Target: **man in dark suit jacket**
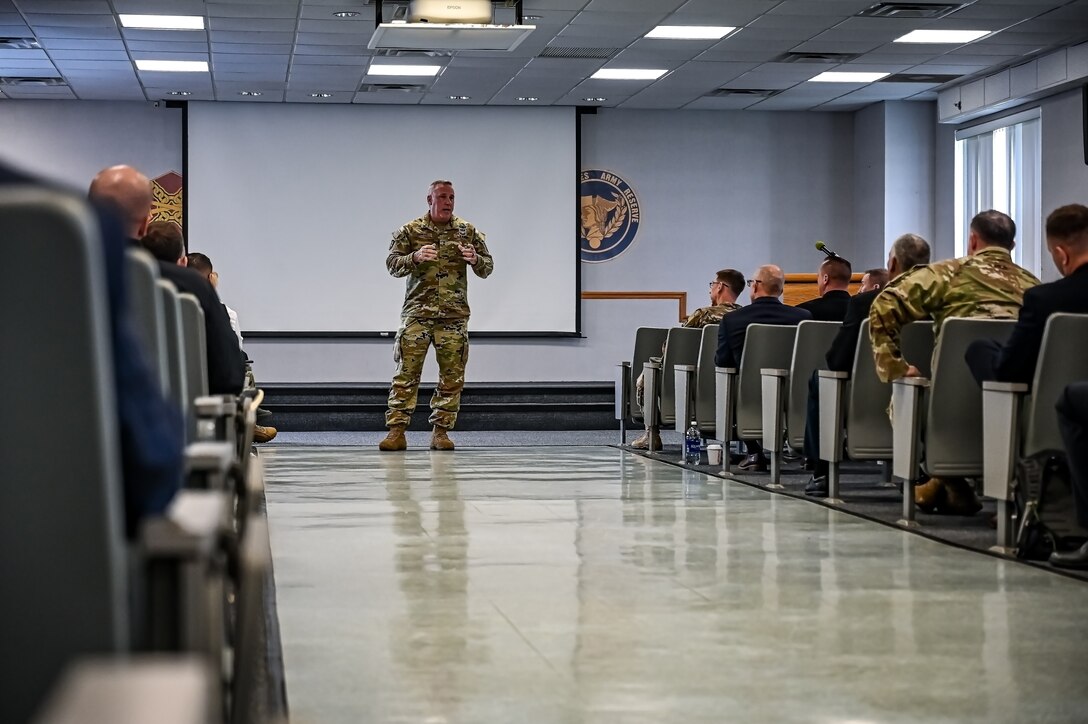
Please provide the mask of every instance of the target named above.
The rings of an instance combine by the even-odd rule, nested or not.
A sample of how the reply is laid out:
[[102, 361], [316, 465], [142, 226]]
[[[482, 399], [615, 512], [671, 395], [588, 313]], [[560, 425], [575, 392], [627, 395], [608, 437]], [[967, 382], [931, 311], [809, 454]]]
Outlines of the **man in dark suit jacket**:
[[[241, 394], [245, 380], [245, 362], [230, 324], [229, 318], [213, 287], [202, 275], [179, 265], [185, 257], [184, 242], [179, 231], [175, 247], [165, 253], [162, 249], [149, 249], [159, 261], [160, 275], [173, 283], [180, 293], [190, 293], [196, 296], [204, 313], [209, 394]], [[130, 244], [140, 246], [140, 241], [146, 231], [151, 211], [151, 188], [148, 178], [135, 169], [127, 166], [119, 166], [102, 171], [91, 184], [91, 199], [110, 204], [123, 212], [126, 218]]]
[[[146, 360], [130, 320], [125, 277], [123, 225], [111, 209], [97, 208], [108, 296], [114, 381], [122, 468], [122, 482], [126, 531], [129, 537], [134, 536], [141, 517], [163, 513], [181, 485], [183, 470], [184, 430], [180, 413], [164, 398], [157, 380]], [[43, 186], [43, 182], [0, 164], [0, 186], [13, 184]]]
[[[742, 354], [748, 326], [752, 324], [796, 325], [813, 317], [808, 311], [785, 305], [779, 300], [784, 290], [785, 278], [781, 269], [773, 265], [766, 265], [759, 268], [749, 281], [751, 304], [724, 316], [719, 325], [717, 350], [715, 356], [715, 364], [719, 367], [738, 367]], [[762, 471], [767, 469], [768, 462], [758, 440], [745, 440], [749, 456], [737, 467], [751, 471]]]
[[[826, 355], [827, 369], [834, 371], [848, 372], [852, 370], [862, 322], [868, 319], [870, 307], [882, 289], [876, 289], [860, 293], [849, 299], [843, 324]], [[806, 414], [804, 453], [814, 471], [805, 489], [806, 494], [818, 497], [826, 497], [828, 492], [828, 462], [819, 459], [819, 406], [818, 377], [815, 373], [810, 380]], [[915, 234], [908, 233], [897, 238], [890, 249], [888, 261], [888, 277], [894, 278], [918, 265], [928, 264], [930, 260], [930, 248], [926, 240]]]
[[815, 321], [843, 321], [851, 297], [848, 290], [852, 275], [852, 268], [849, 262], [841, 257], [835, 256], [824, 260], [819, 269], [817, 282], [819, 297], [797, 305], [797, 308], [809, 311]]
[[977, 382], [991, 380], [1028, 383], [1032, 381], [1047, 320], [1053, 313], [1088, 313], [1088, 208], [1078, 203], [1058, 208], [1049, 215], [1046, 224], [1047, 245], [1056, 266], [1063, 278], [1057, 281], [1036, 286], [1025, 293], [1018, 320], [1009, 339], [1004, 345], [992, 340], [979, 340], [967, 347], [966, 360]]

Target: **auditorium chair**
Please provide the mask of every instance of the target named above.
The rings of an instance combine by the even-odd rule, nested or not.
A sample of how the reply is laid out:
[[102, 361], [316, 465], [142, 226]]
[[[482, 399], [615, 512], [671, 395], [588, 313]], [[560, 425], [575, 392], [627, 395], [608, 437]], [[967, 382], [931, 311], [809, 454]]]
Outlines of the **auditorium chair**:
[[770, 452], [773, 485], [779, 483], [780, 463], [782, 448], [782, 421], [785, 420], [786, 444], [795, 451], [803, 449], [805, 420], [809, 381], [814, 371], [824, 364], [826, 353], [842, 325], [838, 322], [805, 320], [798, 325], [789, 368], [764, 368], [760, 370], [761, 378], [764, 435], [763, 444]]
[[[818, 370], [820, 408], [819, 429], [820, 450], [819, 457], [829, 463], [828, 486], [828, 502], [839, 502], [840, 465], [843, 458], [843, 438], [845, 433], [846, 457], [852, 460], [883, 460], [885, 483], [890, 478], [893, 440], [891, 423], [888, 412], [891, 399], [891, 384], [882, 382], [877, 375], [869, 333], [869, 322], [865, 319], [861, 325], [851, 372]], [[901, 341], [904, 359], [928, 375], [933, 351], [933, 323], [929, 321], [910, 322], [903, 328]]]
[[[27, 722], [67, 662], [88, 654], [123, 655], [147, 644], [147, 631], [172, 632], [179, 651], [196, 642], [207, 643], [215, 632], [186, 629], [185, 621], [210, 617], [193, 608], [202, 605], [203, 591], [178, 586], [154, 602], [144, 596], [149, 569], [181, 580], [178, 570], [201, 563], [182, 556], [177, 548], [146, 540], [131, 551], [125, 540], [122, 481], [106, 272], [97, 222], [84, 201], [60, 192], [11, 186], [0, 192], [0, 235], [8, 260], [19, 270], [2, 285], [0, 321], [6, 352], [0, 356], [0, 398], [4, 399], [0, 457], [4, 462], [4, 482], [0, 487], [0, 566], [5, 575], [4, 595], [0, 597], [0, 639], [3, 643], [3, 679], [12, 684], [0, 699], [0, 722]], [[173, 518], [175, 510], [194, 505], [225, 510], [225, 497], [217, 493], [181, 493], [159, 523], [180, 526], [188, 521]], [[187, 541], [200, 540], [198, 555], [219, 555], [223, 530], [189, 526], [183, 531]], [[213, 667], [220, 664], [222, 650], [199, 644], [189, 649]], [[57, 437], [61, 427], [79, 432]]]
[[634, 399], [636, 382], [639, 375], [643, 373], [643, 366], [652, 357], [660, 356], [669, 329], [661, 328], [641, 327], [636, 330], [634, 348], [631, 360], [618, 363], [615, 398], [616, 402], [616, 416], [620, 423], [621, 444], [626, 444], [627, 421], [637, 422], [643, 420], [643, 413]]
[[698, 428], [703, 437], [712, 438], [715, 433], [715, 367], [714, 360], [717, 345], [719, 325], [703, 326], [698, 355], [696, 364], [685, 365], [681, 364], [674, 367], [675, 410], [676, 430], [684, 434], [692, 419], [696, 420]]
[[903, 481], [903, 517], [899, 523], [908, 526], [916, 525], [913, 486], [919, 476], [919, 463], [930, 477], [981, 477], [983, 473], [982, 416], [981, 391], [965, 362], [965, 352], [971, 342], [981, 339], [1007, 340], [1016, 320], [950, 318], [942, 324], [934, 355], [932, 377], [901, 378], [892, 384], [893, 474]]
[[988, 381], [982, 384], [984, 466], [983, 471], [984, 494], [998, 501], [996, 550], [1011, 554], [1016, 546], [1012, 517], [1015, 499], [1013, 493], [1014, 477], [1017, 460], [1046, 451], [1061, 451], [1063, 447], [1055, 407], [1066, 385], [1075, 381], [1088, 379], [1088, 315], [1060, 313], [1051, 316], [1047, 321], [1034, 376], [1031, 384]]
[[715, 426], [717, 438], [726, 443], [726, 450], [723, 456], [723, 470], [728, 472], [730, 468], [728, 445], [734, 425], [737, 437], [743, 440], [760, 438], [764, 435], [761, 369], [789, 367], [797, 331], [797, 326], [752, 324], [747, 329], [744, 347], [739, 368], [716, 368], [716, 422]]

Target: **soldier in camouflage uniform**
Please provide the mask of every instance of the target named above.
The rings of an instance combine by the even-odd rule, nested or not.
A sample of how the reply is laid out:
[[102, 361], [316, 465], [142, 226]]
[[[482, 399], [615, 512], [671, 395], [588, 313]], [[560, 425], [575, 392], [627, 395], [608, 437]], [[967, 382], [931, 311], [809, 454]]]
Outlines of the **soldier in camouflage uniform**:
[[[991, 210], [976, 215], [971, 222], [968, 243], [968, 256], [918, 267], [890, 282], [874, 301], [869, 314], [870, 334], [877, 373], [885, 383], [907, 376], [919, 376], [919, 371], [904, 360], [900, 345], [900, 334], [903, 326], [912, 321], [933, 319], [935, 336], [939, 338], [942, 323], [951, 317], [1017, 319], [1025, 290], [1040, 284], [1036, 277], [1013, 262], [1010, 253], [1015, 244], [1015, 222], [1002, 212]], [[981, 507], [971, 486], [963, 479], [947, 478], [931, 478], [927, 483], [916, 488], [916, 503], [924, 510], [955, 514], [973, 514]]]
[[[745, 276], [735, 269], [724, 269], [717, 272], [715, 281], [710, 282], [709, 287], [711, 306], [696, 309], [687, 319], [683, 326], [689, 328], [699, 328], [719, 324], [724, 315], [741, 307], [735, 302], [745, 287]], [[632, 447], [638, 449], [648, 449], [652, 435], [656, 451], [662, 448], [658, 426], [647, 424], [645, 433], [632, 443]], [[636, 402], [641, 409], [644, 403], [644, 375], [640, 374], [636, 382]], [[652, 361], [660, 362], [662, 358], [651, 358]]]
[[446, 433], [454, 427], [459, 407], [469, 346], [467, 330], [470, 312], [467, 297], [468, 267], [480, 278], [487, 278], [493, 271], [493, 260], [486, 246], [484, 235], [468, 222], [453, 215], [454, 191], [451, 181], [439, 180], [431, 184], [427, 197], [429, 210], [427, 214], [403, 226], [394, 234], [386, 262], [390, 275], [408, 278], [401, 325], [393, 348], [397, 369], [391, 385], [386, 416], [388, 435], [378, 444], [382, 451], [405, 450], [407, 445], [404, 433], [416, 405], [419, 382], [428, 347], [434, 345], [439, 369], [439, 380], [431, 400], [432, 450], [452, 450], [455, 446]]

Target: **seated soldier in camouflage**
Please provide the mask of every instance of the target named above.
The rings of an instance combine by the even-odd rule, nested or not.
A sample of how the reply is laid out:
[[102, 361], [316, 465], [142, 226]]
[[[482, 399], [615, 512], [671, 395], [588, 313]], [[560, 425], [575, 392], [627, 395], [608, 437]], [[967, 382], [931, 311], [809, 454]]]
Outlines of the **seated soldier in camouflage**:
[[446, 433], [454, 427], [459, 408], [468, 354], [468, 324], [470, 311], [467, 296], [468, 268], [479, 278], [489, 277], [494, 266], [483, 235], [474, 225], [454, 215], [454, 190], [451, 181], [438, 180], [431, 183], [427, 196], [429, 212], [401, 227], [393, 236], [386, 262], [388, 270], [393, 277], [408, 277], [400, 330], [394, 344], [394, 358], [398, 366], [389, 392], [386, 420], [388, 435], [378, 445], [382, 451], [406, 450], [405, 431], [415, 407], [422, 368], [429, 346], [434, 346], [439, 369], [439, 380], [430, 402], [433, 429], [430, 447], [436, 450], [452, 450], [455, 446]]
[[[869, 313], [870, 333], [877, 373], [882, 381], [889, 382], [903, 377], [920, 376], [919, 371], [904, 360], [900, 344], [900, 332], [911, 321], [932, 319], [937, 340], [944, 320], [954, 317], [1012, 319], [1018, 318], [1025, 291], [1039, 284], [1037, 277], [1013, 262], [1010, 252], [1015, 246], [1016, 224], [1006, 214], [993, 210], [978, 213], [971, 221], [967, 248], [968, 256], [917, 267], [891, 281], [875, 299]], [[981, 508], [972, 486], [963, 478], [931, 478], [928, 482], [915, 488], [915, 502], [923, 511], [957, 515], [972, 515]]]
[[[717, 272], [715, 280], [709, 283], [710, 306], [697, 309], [688, 317], [683, 326], [690, 328], [700, 328], [706, 326], [719, 324], [724, 315], [741, 307], [735, 302], [745, 287], [744, 275], [734, 269], [724, 269]], [[638, 449], [649, 449], [649, 444], [652, 436], [655, 449], [660, 450], [662, 446], [658, 426], [647, 424], [645, 433], [632, 443], [632, 447]], [[642, 409], [644, 401], [644, 376], [640, 374], [636, 383], [636, 402]], [[651, 358], [652, 361], [660, 362], [662, 358]]]

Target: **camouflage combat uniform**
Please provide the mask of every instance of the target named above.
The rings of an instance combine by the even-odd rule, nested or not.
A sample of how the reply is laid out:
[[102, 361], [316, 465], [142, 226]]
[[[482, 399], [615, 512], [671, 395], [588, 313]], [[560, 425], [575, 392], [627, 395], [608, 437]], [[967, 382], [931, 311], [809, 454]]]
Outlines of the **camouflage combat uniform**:
[[[434, 345], [439, 369], [439, 380], [430, 403], [432, 412], [429, 421], [434, 426], [452, 430], [458, 413], [469, 347], [467, 330], [470, 311], [467, 296], [467, 265], [457, 245], [473, 245], [478, 261], [471, 267], [476, 276], [484, 279], [493, 272], [493, 260], [486, 246], [484, 235], [468, 222], [454, 215], [447, 225], [433, 224], [427, 214], [399, 228], [393, 237], [386, 262], [390, 274], [395, 277], [408, 277], [400, 328], [394, 346], [394, 358], [398, 365], [389, 393], [386, 427], [407, 426], [416, 406], [419, 381], [429, 345]], [[417, 250], [437, 242], [438, 258], [416, 264], [411, 257]]]
[[1039, 280], [1029, 272], [1015, 264], [1006, 249], [990, 246], [970, 256], [917, 267], [891, 281], [875, 299], [870, 310], [870, 339], [873, 347], [876, 370], [881, 380], [887, 382], [903, 377], [909, 364], [903, 359], [900, 344], [900, 334], [903, 326], [912, 321], [933, 319], [935, 336], [939, 335], [943, 321], [953, 317], [1017, 319], [1025, 291], [1039, 284]]

